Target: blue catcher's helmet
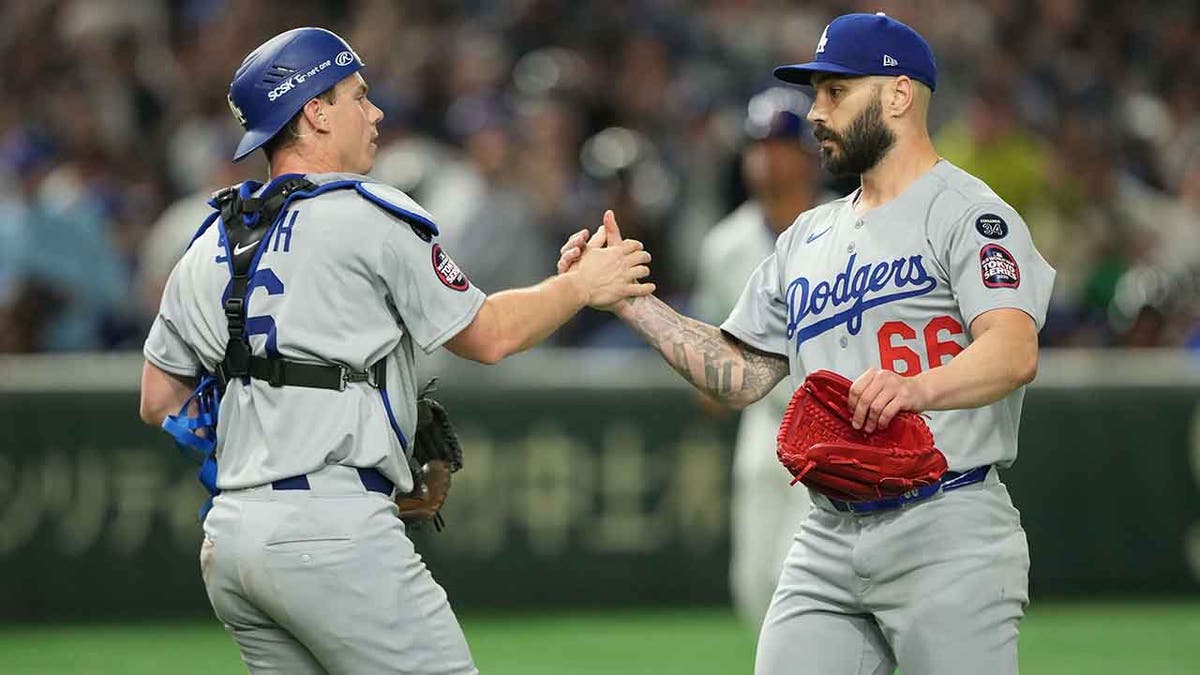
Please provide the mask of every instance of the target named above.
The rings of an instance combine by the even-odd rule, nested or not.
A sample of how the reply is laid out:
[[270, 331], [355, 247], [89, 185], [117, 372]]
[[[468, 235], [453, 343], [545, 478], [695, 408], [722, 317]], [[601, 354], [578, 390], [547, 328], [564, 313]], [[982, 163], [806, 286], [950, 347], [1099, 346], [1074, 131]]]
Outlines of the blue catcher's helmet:
[[806, 116], [812, 104], [811, 98], [799, 89], [779, 86], [766, 89], [752, 97], [748, 104], [744, 130], [747, 137], [752, 140], [764, 140], [770, 138], [783, 138], [794, 139], [810, 147], [815, 145]]
[[233, 157], [234, 161], [239, 161], [275, 136], [305, 104], [363, 67], [364, 63], [344, 39], [327, 30], [313, 27], [303, 27], [281, 33], [259, 46], [246, 57], [236, 72], [230, 86], [228, 98], [232, 112], [245, 131]]

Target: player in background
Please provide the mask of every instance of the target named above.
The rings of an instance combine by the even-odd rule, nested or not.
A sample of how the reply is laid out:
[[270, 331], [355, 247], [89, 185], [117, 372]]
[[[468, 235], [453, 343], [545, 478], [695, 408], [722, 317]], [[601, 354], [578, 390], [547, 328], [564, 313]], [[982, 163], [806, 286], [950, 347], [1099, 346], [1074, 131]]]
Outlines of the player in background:
[[[777, 241], [774, 253], [757, 268], [731, 315], [718, 327], [684, 317], [653, 296], [621, 302], [615, 311], [687, 380], [711, 396], [738, 408], [760, 399], [789, 373], [794, 388], [812, 371], [826, 368], [854, 380], [848, 397], [855, 427], [868, 433], [888, 424], [898, 411], [921, 411], [950, 467], [937, 491], [872, 502], [841, 502], [811, 491], [814, 506], [797, 536], [761, 630], [754, 669], [758, 675], [885, 675], [895, 670], [926, 675], [1017, 673], [1018, 626], [1028, 600], [1029, 551], [1019, 517], [997, 472], [1014, 462], [1024, 386], [1036, 376], [1039, 332], [1048, 303], [1055, 274], [1034, 247], [1024, 220], [981, 181], [940, 158], [928, 137], [927, 114], [937, 75], [932, 50], [914, 29], [882, 15], [852, 14], [836, 18], [819, 37], [813, 62], [776, 68], [779, 79], [814, 88], [814, 104], [807, 117], [820, 144], [823, 165], [835, 175], [859, 175], [862, 186], [846, 197], [807, 211]], [[586, 236], [578, 232], [564, 246], [559, 269], [569, 269]], [[606, 213], [607, 241], [621, 240], [615, 219]]]
[[577, 269], [527, 288], [484, 296], [441, 248], [431, 215], [402, 192], [365, 177], [374, 162], [376, 126], [384, 115], [368, 98], [361, 60], [341, 38], [320, 28], [300, 28], [277, 35], [247, 56], [230, 84], [230, 108], [246, 130], [234, 160], [263, 148], [272, 178], [266, 186], [248, 182], [214, 197], [215, 214], [206, 221], [167, 282], [158, 316], [146, 338], [140, 416], [155, 427], [186, 403], [200, 375], [216, 373], [227, 385], [217, 410], [216, 495], [205, 520], [200, 568], [213, 609], [236, 641], [252, 673], [371, 673], [476, 674], [462, 630], [444, 593], [415, 551], [391, 498], [414, 488], [407, 457], [416, 422], [415, 347], [429, 353], [443, 346], [462, 357], [489, 364], [535, 345], [586, 305], [603, 306], [654, 287], [641, 284], [649, 257], [636, 242], [591, 248]]
[[[774, 251], [776, 238], [803, 212], [815, 205], [821, 189], [816, 144], [805, 118], [812, 99], [796, 88], [772, 87], [749, 99], [744, 127], [746, 143], [741, 159], [741, 170], [750, 198], [726, 216], [706, 235], [701, 245], [696, 290], [691, 302], [697, 318], [715, 325], [729, 315], [755, 268]], [[768, 606], [793, 537], [811, 503], [803, 485], [790, 486], [791, 476], [774, 457], [777, 431], [792, 391], [787, 383], [781, 383], [762, 400], [747, 407], [741, 414], [733, 462], [730, 581], [734, 605], [741, 619], [757, 632]], [[822, 202], [837, 195], [822, 195]]]

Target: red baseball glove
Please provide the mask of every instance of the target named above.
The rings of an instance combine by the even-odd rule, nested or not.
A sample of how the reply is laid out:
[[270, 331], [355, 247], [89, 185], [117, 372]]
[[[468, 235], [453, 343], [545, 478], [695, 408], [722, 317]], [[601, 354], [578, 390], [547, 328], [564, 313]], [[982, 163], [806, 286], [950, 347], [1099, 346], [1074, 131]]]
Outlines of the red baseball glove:
[[934, 445], [932, 434], [920, 414], [913, 412], [901, 412], [894, 417], [888, 426], [867, 434], [852, 427], [853, 412], [848, 406], [848, 394], [852, 382], [839, 374], [824, 369], [810, 374], [794, 394], [784, 415], [777, 439], [777, 457], [799, 482], [828, 497], [844, 501], [865, 501], [898, 496], [912, 490], [938, 482], [947, 469], [946, 457]]

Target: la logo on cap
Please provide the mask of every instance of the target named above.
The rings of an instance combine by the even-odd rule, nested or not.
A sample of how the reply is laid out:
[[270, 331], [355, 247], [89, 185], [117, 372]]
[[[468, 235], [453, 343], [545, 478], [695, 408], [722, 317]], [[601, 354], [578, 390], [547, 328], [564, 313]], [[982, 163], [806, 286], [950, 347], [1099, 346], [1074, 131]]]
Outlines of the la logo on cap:
[[828, 41], [828, 26], [826, 26], [820, 38], [816, 48], [815, 53], [819, 54], [825, 52], [825, 47]]

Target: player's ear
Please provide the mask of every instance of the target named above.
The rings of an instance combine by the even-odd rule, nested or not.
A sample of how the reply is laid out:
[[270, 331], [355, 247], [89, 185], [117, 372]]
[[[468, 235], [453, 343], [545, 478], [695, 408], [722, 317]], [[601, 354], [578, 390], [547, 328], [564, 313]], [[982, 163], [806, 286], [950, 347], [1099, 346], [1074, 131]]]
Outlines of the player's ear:
[[885, 111], [889, 117], [901, 117], [914, 104], [916, 91], [913, 80], [905, 75], [901, 75], [893, 78], [884, 95], [884, 103]]
[[321, 131], [329, 131], [329, 121], [325, 109], [325, 102], [319, 98], [313, 98], [308, 101], [302, 109], [304, 117], [307, 122], [314, 130]]

